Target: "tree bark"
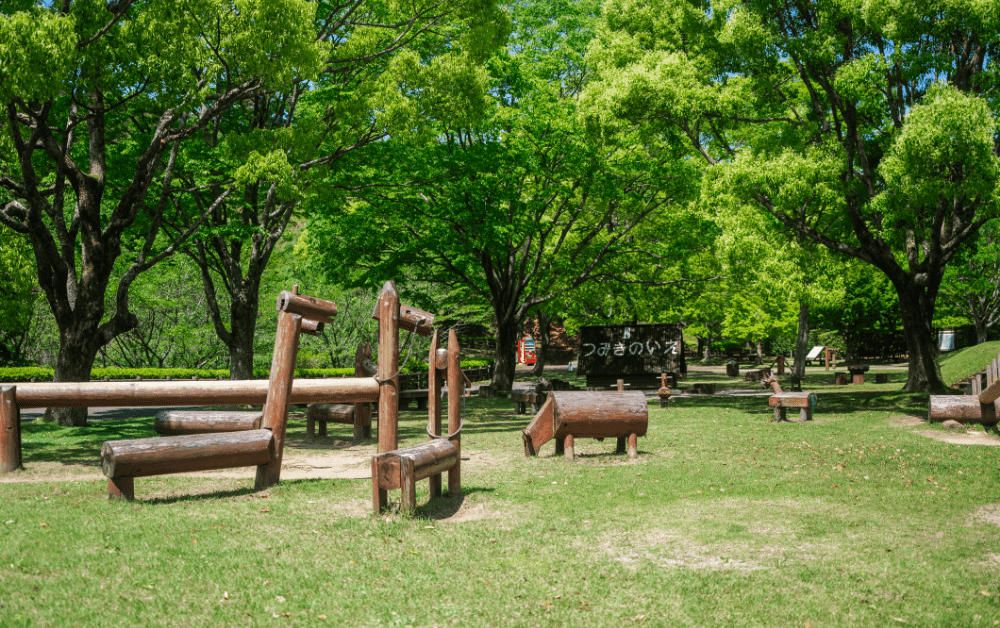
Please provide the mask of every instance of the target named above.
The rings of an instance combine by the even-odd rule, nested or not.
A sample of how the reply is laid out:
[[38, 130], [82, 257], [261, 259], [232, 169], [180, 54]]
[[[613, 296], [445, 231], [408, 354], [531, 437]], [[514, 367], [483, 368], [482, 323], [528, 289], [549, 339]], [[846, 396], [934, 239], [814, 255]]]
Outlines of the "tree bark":
[[936, 359], [938, 355], [938, 347], [932, 324], [934, 309], [934, 299], [927, 296], [930, 291], [936, 292], [936, 287], [911, 286], [909, 282], [894, 283], [899, 299], [902, 324], [908, 352], [908, 378], [903, 390], [911, 392], [929, 392], [933, 394], [943, 394], [952, 390], [943, 380]]
[[551, 323], [551, 318], [544, 312], [538, 312], [538, 321], [539, 333], [535, 341], [535, 350], [536, 362], [532, 370], [531, 375], [535, 377], [539, 377], [543, 375], [545, 365], [548, 360], [548, 356], [550, 345]]
[[792, 376], [800, 380], [804, 377], [806, 356], [808, 355], [809, 329], [809, 306], [807, 300], [803, 298], [800, 302], [798, 321], [798, 328], [796, 338], [796, 343], [794, 353], [794, 365], [792, 371]]
[[244, 286], [239, 294], [234, 294], [230, 313], [231, 331], [229, 336], [230, 368], [230, 378], [234, 380], [245, 380], [253, 378], [254, 360], [254, 340], [256, 328], [257, 315], [259, 310], [259, 291], [255, 282], [253, 287]]
[[515, 375], [517, 342], [518, 331], [520, 326], [520, 321], [513, 317], [497, 320], [497, 342], [495, 352], [495, 363], [492, 384], [497, 391], [507, 392], [511, 390]]
[[763, 353], [762, 340], [758, 339], [755, 344], [757, 359], [757, 365], [762, 366], [764, 361], [763, 357]]

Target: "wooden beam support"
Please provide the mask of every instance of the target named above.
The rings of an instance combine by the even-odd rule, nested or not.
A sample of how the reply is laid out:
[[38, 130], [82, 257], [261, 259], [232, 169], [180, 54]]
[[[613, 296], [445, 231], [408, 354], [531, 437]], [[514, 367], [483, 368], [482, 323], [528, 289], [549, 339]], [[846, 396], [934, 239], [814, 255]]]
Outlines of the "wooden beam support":
[[379, 323], [379, 332], [377, 377], [379, 382], [378, 417], [378, 453], [384, 453], [398, 449], [398, 404], [399, 380], [398, 376], [399, 364], [399, 316], [400, 306], [399, 295], [392, 280], [384, 284], [376, 305], [376, 312]]
[[0, 473], [9, 473], [23, 467], [20, 418], [15, 386], [0, 388]]
[[[358, 440], [371, 438], [371, 404], [367, 402], [356, 402], [354, 406], [353, 425], [353, 439]], [[371, 362], [372, 350], [370, 343], [359, 343], [355, 356], [355, 378], [370, 378], [372, 374], [368, 370], [366, 364]]]
[[465, 382], [460, 365], [460, 346], [455, 329], [449, 329], [447, 355], [448, 365], [447, 378], [449, 395], [448, 412], [448, 434], [456, 434], [450, 441], [457, 453], [456, 463], [448, 470], [448, 494], [453, 497], [461, 494], [461, 436], [457, 433], [461, 426], [464, 401]]
[[255, 491], [266, 489], [279, 481], [285, 435], [301, 329], [302, 315], [281, 311], [279, 315], [269, 382], [269, 392], [263, 408], [262, 427], [271, 431], [274, 441], [274, 454], [266, 463], [258, 465], [255, 483]]

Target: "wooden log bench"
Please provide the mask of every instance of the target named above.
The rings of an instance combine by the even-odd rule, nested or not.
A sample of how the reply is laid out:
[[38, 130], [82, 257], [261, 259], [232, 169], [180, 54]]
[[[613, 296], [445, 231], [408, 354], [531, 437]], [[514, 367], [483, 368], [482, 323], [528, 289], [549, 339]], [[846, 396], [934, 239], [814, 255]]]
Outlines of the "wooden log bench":
[[864, 364], [849, 364], [845, 366], [851, 375], [853, 384], [863, 384], [865, 379], [865, 373], [870, 369], [870, 365]]
[[276, 456], [276, 447], [271, 429], [258, 429], [240, 432], [188, 435], [112, 441], [105, 442], [101, 449], [101, 469], [108, 479], [109, 498], [134, 499], [134, 478], [148, 476], [239, 467], [265, 465]]
[[991, 366], [987, 370], [988, 387], [980, 391], [981, 381], [977, 378], [973, 380], [973, 390], [976, 394], [967, 396], [955, 395], [932, 395], [929, 399], [929, 420], [934, 421], [954, 420], [963, 423], [971, 423], [987, 425], [996, 425], [1000, 416], [1000, 410], [997, 402], [1000, 397], [1000, 369], [995, 369]]
[[444, 439], [436, 439], [418, 445], [372, 456], [373, 507], [377, 513], [387, 507], [387, 490], [401, 490], [400, 511], [406, 513], [412, 513], [416, 506], [416, 482], [423, 479], [431, 478], [430, 487], [430, 499], [440, 496], [441, 484], [440, 477], [443, 472], [452, 470], [459, 461], [459, 449], [449, 441]]
[[327, 434], [327, 422], [354, 425], [355, 405], [351, 404], [342, 404], [322, 403], [322, 404], [309, 404], [306, 415], [307, 439], [313, 439], [315, 435], [315, 425], [319, 423], [319, 436], [324, 438]]
[[817, 398], [815, 393], [811, 392], [780, 392], [769, 397], [769, 405], [774, 408], [774, 414], [773, 421], [787, 421], [787, 408], [798, 408], [800, 411], [800, 422], [812, 420]]
[[716, 391], [716, 383], [694, 383], [692, 386], [694, 394], [699, 394], [714, 395]]
[[618, 392], [554, 392], [549, 393], [545, 402], [530, 424], [522, 433], [526, 457], [537, 455], [542, 445], [554, 438], [556, 442], [556, 455], [563, 455], [572, 460], [575, 454], [575, 438], [617, 438], [616, 454], [628, 452], [629, 457], [634, 459], [638, 456], [637, 437], [645, 435], [648, 425], [648, 408], [645, 395], [640, 391]]
[[169, 436], [249, 431], [260, 429], [263, 414], [259, 411], [203, 411], [181, 410], [166, 410], [158, 413], [154, 420], [154, 431], [161, 436]]

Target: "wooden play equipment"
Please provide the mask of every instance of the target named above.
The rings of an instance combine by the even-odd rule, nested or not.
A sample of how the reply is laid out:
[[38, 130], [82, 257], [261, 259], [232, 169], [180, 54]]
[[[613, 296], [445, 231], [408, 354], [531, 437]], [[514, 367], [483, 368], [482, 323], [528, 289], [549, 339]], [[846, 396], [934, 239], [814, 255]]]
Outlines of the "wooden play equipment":
[[258, 411], [206, 411], [166, 410], [158, 413], [154, 420], [154, 431], [161, 436], [167, 436], [248, 431], [260, 429], [263, 415]]
[[1000, 416], [997, 401], [1000, 397], [1000, 355], [987, 366], [985, 371], [986, 387], [983, 388], [982, 373], [977, 373], [973, 378], [971, 384], [971, 395], [932, 395], [929, 399], [929, 420], [934, 421], [954, 420], [963, 423], [968, 423], [988, 425], [996, 425]]
[[[427, 431], [431, 441], [399, 450], [382, 452], [372, 457], [373, 508], [377, 514], [388, 506], [388, 490], [401, 490], [400, 511], [411, 514], [416, 507], [415, 482], [428, 477], [430, 484], [429, 491], [431, 499], [441, 496], [441, 473], [448, 471], [448, 495], [457, 496], [461, 491], [460, 438], [465, 380], [460, 368], [460, 348], [455, 331], [450, 330], [447, 350], [439, 348], [437, 330], [432, 334], [428, 370], [429, 409]], [[441, 436], [442, 384], [446, 377], [449, 393], [448, 416], [448, 435]]]
[[[314, 439], [316, 423], [319, 425], [319, 437], [325, 437], [327, 432], [327, 422], [353, 425], [353, 439], [371, 438], [371, 405], [365, 401], [352, 404], [321, 403], [309, 405], [306, 412], [307, 430], [307, 438]], [[360, 343], [356, 351], [354, 363], [355, 377], [360, 378], [370, 377], [375, 374], [371, 366], [372, 349], [369, 343]]]
[[[336, 305], [331, 302], [296, 294], [296, 291], [280, 293], [277, 305], [279, 316], [268, 389], [258, 429], [220, 433], [189, 434], [154, 438], [106, 441], [101, 448], [101, 467], [108, 479], [109, 498], [134, 500], [134, 478], [139, 477], [236, 467], [257, 466], [255, 490], [263, 490], [279, 481], [284, 441], [300, 335], [305, 317], [318, 324], [307, 327], [319, 329], [320, 325], [331, 322], [337, 311]], [[199, 416], [202, 425], [214, 422], [208, 415]], [[231, 417], [217, 417], [217, 422], [230, 422]]]
[[813, 413], [817, 400], [815, 393], [811, 392], [783, 392], [775, 374], [761, 380], [762, 388], [771, 388], [774, 394], [769, 397], [769, 406], [774, 408], [773, 422], [787, 421], [787, 408], [798, 408], [800, 412], [800, 422], [810, 421], [813, 417]]
[[[102, 453], [102, 465], [109, 474], [109, 492], [112, 497], [132, 498], [133, 478], [166, 473], [258, 465], [257, 491], [278, 481], [289, 404], [337, 403], [354, 405], [355, 435], [370, 436], [371, 422], [370, 403], [379, 403], [383, 409], [379, 429], [380, 449], [395, 448], [398, 441], [395, 384], [398, 368], [399, 330], [429, 335], [434, 315], [400, 304], [394, 284], [386, 282], [373, 315], [379, 322], [380, 348], [383, 358], [377, 368], [370, 363], [371, 348], [359, 350], [356, 361], [368, 370], [356, 369], [357, 377], [307, 380], [292, 380], [299, 333], [321, 330], [337, 311], [334, 303], [285, 291], [278, 298], [279, 322], [270, 380], [222, 381], [146, 381], [29, 384], [0, 388], [0, 473], [21, 467], [19, 408], [117, 406], [125, 407], [235, 405], [265, 405], [260, 413], [172, 412], [157, 418], [159, 432], [174, 435], [159, 439], [139, 439], [131, 449], [124, 440], [107, 444], [108, 458]], [[262, 444], [266, 440], [262, 431], [274, 439], [273, 448]]]
[[671, 389], [667, 385], [667, 373], [661, 373], [661, 386], [658, 391], [658, 396], [661, 409], [662, 408], [668, 408], [668, 402], [672, 393]]
[[644, 393], [639, 391], [619, 392], [549, 392], [548, 397], [532, 421], [522, 433], [526, 457], [535, 456], [546, 442], [556, 438], [556, 455], [564, 454], [572, 461], [575, 453], [575, 438], [617, 438], [616, 453], [626, 453], [626, 440], [629, 458], [638, 457], [637, 437], [645, 435], [648, 425], [648, 408]]

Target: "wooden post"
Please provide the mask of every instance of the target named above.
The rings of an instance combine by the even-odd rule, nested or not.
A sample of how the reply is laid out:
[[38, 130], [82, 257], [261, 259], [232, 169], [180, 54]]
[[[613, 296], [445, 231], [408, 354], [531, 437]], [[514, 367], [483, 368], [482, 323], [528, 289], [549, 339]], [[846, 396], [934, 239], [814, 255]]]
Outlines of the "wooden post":
[[575, 456], [575, 440], [573, 435], [567, 435], [564, 440], [564, 456], [570, 460], [574, 460]]
[[411, 514], [415, 511], [416, 505], [416, 481], [414, 465], [414, 459], [407, 457], [402, 457], [400, 460], [400, 485], [401, 491], [400, 508], [400, 512], [406, 514]]
[[825, 370], [828, 371], [830, 370], [831, 352], [831, 348], [826, 346], [824, 350], [825, 352]]
[[279, 315], [273, 356], [269, 379], [268, 396], [263, 408], [262, 427], [271, 431], [274, 439], [275, 453], [270, 461], [257, 467], [255, 491], [266, 489], [279, 481], [287, 419], [290, 402], [302, 320], [302, 315], [281, 311]]
[[[456, 333], [453, 329], [449, 331], [447, 354], [448, 362], [448, 369], [447, 373], [449, 398], [448, 411], [448, 433], [453, 434], [459, 431], [462, 419], [462, 411], [464, 395], [464, 379], [460, 366], [460, 347]], [[448, 472], [448, 495], [454, 497], [461, 494], [461, 438], [459, 434], [449, 440], [458, 452], [458, 458], [452, 468]]]
[[618, 379], [617, 382], [617, 390], [620, 392], [624, 392], [624, 380], [622, 379]]
[[622, 454], [626, 453], [626, 445], [627, 437], [617, 437], [616, 442], [616, 454]]
[[[369, 402], [359, 402], [354, 404], [353, 439], [371, 438], [371, 407]], [[359, 343], [355, 357], [355, 377], [369, 377], [373, 374], [370, 373], [365, 365], [365, 360], [370, 361], [372, 354], [372, 350], [370, 344], [366, 343]]]
[[636, 433], [630, 433], [628, 436], [628, 455], [630, 459], [635, 459], [638, 457], [637, 440], [638, 437]]
[[398, 449], [398, 426], [399, 380], [397, 371], [399, 370], [399, 339], [398, 335], [400, 303], [399, 296], [393, 281], [387, 281], [384, 285], [376, 307], [376, 317], [379, 321], [379, 334], [377, 376], [379, 381], [378, 420], [378, 454]]
[[777, 375], [783, 375], [785, 367], [785, 359], [786, 359], [784, 355], [779, 355], [777, 358]]
[[16, 386], [0, 387], [0, 473], [8, 473], [23, 467], [22, 450], [22, 443], [19, 410], [16, 397]]
[[[434, 330], [431, 337], [428, 361], [427, 386], [428, 390], [428, 426], [431, 433], [435, 435], [441, 435], [442, 419], [442, 387], [441, 376], [439, 372], [439, 338], [438, 331]], [[429, 498], [433, 499], [441, 496], [442, 486], [441, 474], [437, 474], [428, 478], [429, 482]], [[445, 355], [444, 365], [447, 368], [447, 355]]]
[[381, 476], [381, 471], [377, 455], [372, 457], [372, 468], [371, 473], [372, 477], [373, 499], [373, 509], [376, 514], [384, 510], [388, 505], [388, 490], [382, 487], [384, 482]]

